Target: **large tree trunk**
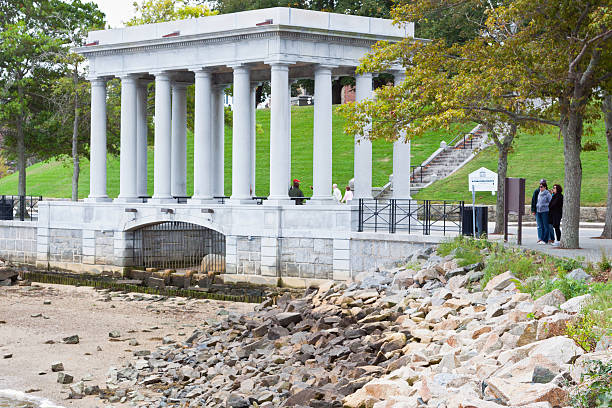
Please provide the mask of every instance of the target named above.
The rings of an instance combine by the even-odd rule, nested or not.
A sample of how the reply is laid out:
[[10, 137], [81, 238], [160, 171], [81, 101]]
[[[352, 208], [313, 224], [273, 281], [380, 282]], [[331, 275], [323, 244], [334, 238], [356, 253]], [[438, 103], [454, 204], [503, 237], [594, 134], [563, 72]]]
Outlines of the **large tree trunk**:
[[580, 212], [580, 204], [582, 173], [581, 158], [580, 159], [581, 147], [581, 140], [583, 132], [583, 117], [582, 110], [583, 106], [571, 106], [568, 102], [566, 111], [562, 113], [561, 130], [564, 142], [564, 155], [565, 177], [563, 214], [562, 221], [563, 232], [560, 244], [562, 248], [579, 248], [580, 240], [579, 234]]
[[510, 146], [504, 143], [501, 148], [498, 148], [498, 164], [497, 168], [498, 178], [498, 183], [496, 203], [496, 209], [494, 234], [502, 234], [504, 231], [505, 195], [505, 179], [507, 175], [508, 158], [508, 154]]
[[79, 105], [78, 82], [78, 72], [75, 67], [74, 74], [74, 84], [75, 88], [74, 92], [74, 119], [73, 124], [72, 147], [73, 166], [72, 187], [72, 201], [78, 201], [78, 185], [80, 169], [80, 160], [78, 152], [78, 136], [79, 114]]
[[606, 92], [602, 108], [604, 115], [605, 128], [608, 151], [608, 181], [607, 204], [605, 222], [604, 228], [601, 237], [603, 238], [612, 239], [612, 94]]
[[18, 181], [18, 196], [26, 196], [26, 165], [25, 142], [25, 137], [23, 127], [23, 122], [24, 118], [23, 111], [23, 105], [24, 91], [22, 85], [18, 84], [18, 94], [20, 107], [18, 117], [16, 122], [17, 138], [17, 169], [19, 174]]

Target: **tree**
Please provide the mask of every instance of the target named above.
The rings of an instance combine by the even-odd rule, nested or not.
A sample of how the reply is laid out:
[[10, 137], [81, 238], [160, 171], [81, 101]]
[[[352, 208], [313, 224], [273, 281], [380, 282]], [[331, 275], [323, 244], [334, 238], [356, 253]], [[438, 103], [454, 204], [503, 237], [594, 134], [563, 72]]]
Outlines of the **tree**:
[[589, 114], [589, 106], [597, 90], [612, 78], [612, 17], [609, 0], [550, 1], [544, 0], [514, 0], [506, 6], [499, 7], [497, 15], [490, 19], [492, 25], [502, 30], [512, 30], [516, 32], [506, 45], [516, 55], [508, 62], [517, 67], [524, 66], [526, 74], [518, 92], [551, 99], [557, 104], [560, 121], [560, 129], [564, 145], [564, 162], [565, 166], [563, 223], [564, 229], [560, 246], [566, 248], [579, 248], [580, 197], [582, 178], [582, 168], [580, 156], [584, 123], [593, 121], [599, 116]]
[[612, 239], [612, 93], [606, 91], [603, 98], [602, 109], [604, 115], [605, 129], [608, 151], [608, 186], [605, 225], [600, 238]]
[[137, 14], [125, 24], [129, 26], [139, 25], [201, 17], [217, 14], [216, 10], [212, 12], [206, 4], [195, 4], [189, 0], [143, 0], [140, 4], [135, 1], [133, 5]]
[[[352, 134], [368, 135], [372, 139], [380, 138], [395, 140], [404, 133], [409, 139], [421, 135], [428, 129], [447, 128], [453, 123], [478, 123], [487, 129], [489, 139], [493, 141], [498, 151], [498, 164], [497, 171], [499, 178], [496, 206], [496, 220], [495, 233], [502, 233], [503, 227], [505, 180], [507, 173], [508, 154], [519, 129], [532, 133], [547, 124], [557, 124], [553, 117], [548, 104], [537, 103], [514, 91], [522, 80], [524, 72], [506, 64], [509, 50], [504, 45], [511, 34], [492, 34], [486, 26], [481, 26], [481, 35], [461, 43], [449, 44], [445, 38], [428, 42], [407, 39], [395, 44], [379, 43], [358, 69], [359, 73], [382, 71], [400, 65], [406, 70], [406, 78], [403, 83], [381, 88], [372, 100], [342, 108], [342, 112], [348, 117], [346, 132]], [[395, 19], [401, 15], [404, 21], [409, 17], [418, 19], [429, 13], [430, 3], [417, 7], [396, 9]]]

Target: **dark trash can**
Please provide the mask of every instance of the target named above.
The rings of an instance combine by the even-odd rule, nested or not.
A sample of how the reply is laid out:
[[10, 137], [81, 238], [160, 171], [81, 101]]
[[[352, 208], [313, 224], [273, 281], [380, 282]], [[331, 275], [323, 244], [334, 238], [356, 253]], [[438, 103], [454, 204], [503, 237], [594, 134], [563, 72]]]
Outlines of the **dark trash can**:
[[13, 220], [13, 211], [14, 199], [0, 198], [0, 220]]
[[[488, 207], [484, 206], [475, 206], [476, 226], [476, 236], [479, 237], [488, 235]], [[473, 236], [473, 212], [471, 206], [466, 206], [463, 208], [462, 221], [462, 235]]]

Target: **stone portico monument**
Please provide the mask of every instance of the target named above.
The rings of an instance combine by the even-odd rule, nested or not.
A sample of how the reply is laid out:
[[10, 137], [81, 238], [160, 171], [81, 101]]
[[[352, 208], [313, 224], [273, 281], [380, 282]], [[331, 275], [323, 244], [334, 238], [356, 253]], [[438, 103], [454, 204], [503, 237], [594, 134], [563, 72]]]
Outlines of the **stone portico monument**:
[[[353, 75], [362, 57], [380, 40], [397, 41], [414, 33], [413, 23], [398, 28], [389, 20], [285, 8], [272, 8], [209, 17], [91, 32], [86, 45], [75, 50], [89, 60], [91, 85], [91, 163], [90, 194], [84, 203], [40, 203], [37, 262], [44, 265], [86, 270], [120, 269], [130, 265], [139, 244], [133, 240], [133, 232], [143, 226], [169, 221], [182, 221], [200, 225], [222, 233], [226, 240], [227, 275], [276, 279], [287, 276], [303, 279], [347, 279], [359, 269], [352, 260], [365, 252], [354, 233], [355, 211], [350, 207], [332, 204], [332, 78]], [[295, 206], [287, 197], [291, 176], [290, 87], [293, 80], [308, 78], [315, 80], [313, 142], [313, 199], [305, 206]], [[254, 204], [255, 145], [255, 88], [263, 81], [271, 81], [270, 168], [270, 194], [262, 207]], [[120, 195], [113, 202], [106, 194], [106, 82], [113, 77], [121, 78]], [[232, 191], [230, 199], [221, 204], [212, 198], [224, 195], [224, 89], [232, 83], [233, 89]], [[372, 198], [372, 146], [370, 140], [356, 140], [354, 154], [355, 198]], [[194, 195], [180, 205], [176, 197], [186, 197], [186, 86], [195, 83], [194, 158]], [[154, 143], [154, 195], [145, 203], [142, 197], [147, 195], [147, 147], [146, 84], [155, 82]], [[394, 191], [397, 198], [410, 198], [410, 148], [408, 143], [394, 144]], [[58, 230], [70, 230], [76, 249], [69, 258], [55, 253], [54, 240]], [[356, 75], [357, 101], [372, 96], [372, 74]], [[112, 235], [112, 256], [99, 257], [98, 237], [104, 237], [106, 247]], [[396, 82], [402, 80], [404, 71], [396, 70]], [[246, 247], [248, 255], [240, 255]]]

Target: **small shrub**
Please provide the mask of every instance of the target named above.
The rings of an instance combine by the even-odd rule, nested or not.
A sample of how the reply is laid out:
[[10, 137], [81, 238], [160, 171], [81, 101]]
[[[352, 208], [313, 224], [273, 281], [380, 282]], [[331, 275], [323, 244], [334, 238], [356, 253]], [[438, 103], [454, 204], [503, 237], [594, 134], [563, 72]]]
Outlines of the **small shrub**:
[[583, 268], [584, 266], [582, 260], [583, 260], [582, 256], [577, 258], [555, 258], [554, 262], [557, 267], [562, 270], [568, 272], [578, 268]]
[[587, 140], [583, 143], [582, 147], [582, 151], [597, 151], [601, 146], [601, 144], [593, 140]]
[[609, 258], [606, 252], [602, 249], [602, 255], [601, 259], [597, 264], [597, 268], [598, 268], [600, 272], [605, 273], [609, 272], [612, 268], [612, 259]]
[[232, 108], [229, 106], [225, 106], [224, 109], [224, 121], [225, 125], [230, 126], [234, 125], [233, 124], [233, 115]]
[[580, 383], [570, 395], [570, 403], [573, 408], [607, 408], [612, 406], [612, 360], [607, 362], [592, 360], [585, 362], [586, 370], [581, 376]]
[[588, 352], [594, 350], [597, 343], [601, 337], [601, 335], [597, 329], [595, 322], [590, 314], [582, 312], [577, 322], [573, 323], [571, 322], [567, 322], [566, 335], [573, 340], [578, 345]]

